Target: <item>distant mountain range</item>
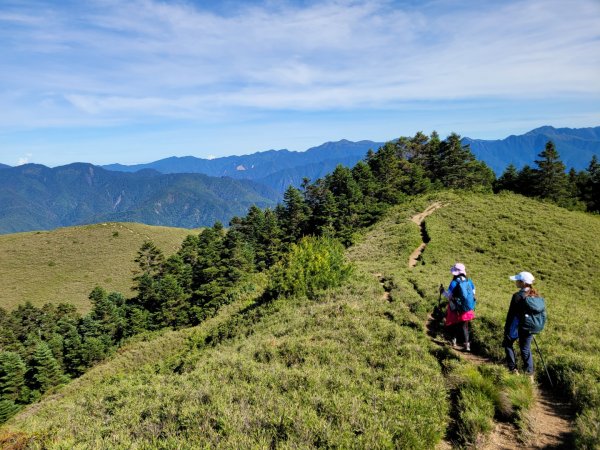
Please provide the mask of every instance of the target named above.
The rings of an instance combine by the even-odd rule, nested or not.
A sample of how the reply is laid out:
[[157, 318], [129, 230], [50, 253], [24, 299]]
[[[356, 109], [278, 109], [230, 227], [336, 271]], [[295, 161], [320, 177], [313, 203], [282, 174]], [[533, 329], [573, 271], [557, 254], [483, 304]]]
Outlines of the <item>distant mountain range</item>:
[[353, 142], [346, 140], [335, 142], [329, 142], [317, 147], [311, 148], [303, 152], [298, 152], [286, 150], [271, 150], [247, 155], [233, 156], [211, 159], [204, 159], [191, 156], [181, 157], [172, 157], [145, 164], [133, 165], [129, 166], [117, 164], [102, 166], [106, 169], [115, 171], [132, 172], [145, 169], [153, 169], [163, 173], [201, 173], [212, 176], [253, 180], [266, 185], [282, 193], [291, 184], [299, 187], [304, 177], [314, 180], [332, 171], [339, 164], [352, 166], [365, 157], [369, 149], [377, 150], [384, 142], [363, 141]]
[[[260, 207], [275, 205], [289, 185], [300, 186], [304, 178], [315, 180], [329, 173], [339, 164], [351, 167], [366, 156], [369, 149], [376, 151], [384, 142], [365, 141], [355, 142], [343, 140], [336, 142], [329, 142], [302, 152], [274, 150], [247, 155], [208, 159], [197, 158], [192, 156], [168, 158], [146, 164], [128, 166], [117, 164], [100, 167], [82, 163], [53, 168], [31, 164], [15, 167], [0, 164], [0, 233], [45, 229], [72, 225], [110, 221], [134, 221], [154, 225], [163, 225], [193, 228], [212, 224], [217, 220], [227, 223], [233, 215], [245, 215], [248, 207], [254, 204]], [[463, 143], [468, 144], [477, 158], [483, 160], [499, 175], [510, 162], [520, 168], [526, 164], [532, 165], [549, 140], [554, 141], [561, 158], [568, 168], [585, 169], [594, 154], [600, 155], [600, 127], [579, 129], [559, 128], [544, 126], [519, 136], [510, 136], [502, 140], [484, 140], [463, 138]]]
[[[118, 164], [103, 166], [105, 169], [129, 172], [150, 168], [163, 173], [202, 173], [213, 176], [227, 176], [233, 178], [254, 180], [270, 187], [281, 193], [291, 184], [299, 187], [304, 177], [314, 180], [330, 172], [339, 164], [352, 166], [365, 157], [369, 149], [376, 150], [385, 143], [366, 140], [356, 142], [343, 140], [336, 142], [329, 142], [301, 153], [287, 150], [273, 150], [240, 156], [230, 156], [208, 160], [191, 156], [183, 157], [172, 157], [145, 164], [127, 166]], [[554, 142], [561, 158], [568, 168], [575, 167], [578, 171], [586, 168], [593, 154], [600, 154], [600, 127], [576, 129], [544, 126], [519, 136], [513, 135], [501, 140], [489, 140], [473, 139], [466, 137], [462, 139], [463, 144], [468, 144], [477, 158], [486, 162], [499, 175], [511, 162], [519, 168], [527, 164], [531, 165], [550, 139]]]
[[201, 174], [164, 174], [148, 169], [132, 173], [123, 173], [111, 171], [86, 163], [76, 163], [51, 169], [42, 165], [28, 164], [12, 168], [4, 168], [0, 177], [0, 233], [48, 229], [65, 226], [112, 221], [131, 221], [149, 224], [193, 228], [212, 225], [218, 220], [226, 224], [235, 215], [244, 215], [249, 207], [254, 204], [260, 207], [275, 206], [279, 194], [265, 186], [251, 181], [211, 177]]
[[574, 129], [570, 128], [556, 128], [549, 126], [544, 126], [518, 136], [513, 135], [501, 140], [484, 140], [465, 138], [461, 141], [465, 144], [469, 144], [471, 149], [477, 158], [486, 162], [498, 175], [511, 163], [520, 168], [526, 164], [533, 166], [538, 154], [543, 150], [548, 141], [553, 141], [562, 160], [569, 170], [572, 167], [578, 170], [586, 169], [594, 154], [600, 156], [600, 127]]

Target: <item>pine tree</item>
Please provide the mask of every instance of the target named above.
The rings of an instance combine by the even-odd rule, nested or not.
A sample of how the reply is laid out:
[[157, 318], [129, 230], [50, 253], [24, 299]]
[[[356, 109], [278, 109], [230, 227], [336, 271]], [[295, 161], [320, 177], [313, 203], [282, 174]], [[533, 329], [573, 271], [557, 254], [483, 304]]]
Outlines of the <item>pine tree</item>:
[[351, 172], [348, 168], [338, 165], [334, 171], [325, 177], [325, 186], [332, 194], [335, 201], [337, 211], [336, 212], [334, 225], [338, 236], [346, 246], [352, 242], [352, 235], [357, 228], [361, 225], [361, 215], [363, 208], [363, 194], [358, 184], [353, 177]]
[[174, 276], [166, 274], [159, 282], [157, 287], [158, 295], [162, 302], [162, 307], [160, 311], [160, 316], [157, 321], [163, 326], [168, 326], [176, 328], [186, 326], [190, 324], [189, 315], [189, 297], [179, 284]]
[[310, 212], [308, 207], [303, 198], [302, 193], [296, 188], [291, 185], [284, 193], [283, 209], [280, 209], [281, 215], [278, 219], [283, 232], [284, 239], [288, 242], [297, 242], [305, 233], [308, 223]]
[[19, 408], [13, 401], [9, 400], [0, 400], [0, 424], [6, 422], [7, 420], [18, 412]]
[[469, 163], [475, 161], [475, 157], [471, 152], [468, 146], [463, 146], [459, 135], [454, 132], [440, 144], [438, 158], [439, 167], [435, 169], [437, 176], [444, 186], [450, 188], [468, 188], [472, 186], [469, 182]]
[[66, 381], [66, 378], [63, 374], [58, 363], [47, 344], [44, 342], [38, 342], [37, 346], [30, 365], [31, 369], [30, 380], [32, 387], [42, 393], [53, 387]]
[[134, 261], [139, 265], [139, 273], [154, 276], [160, 274], [162, 271], [165, 258], [161, 250], [151, 241], [145, 241], [138, 252], [138, 254]]
[[582, 199], [586, 203], [588, 211], [593, 211], [600, 212], [600, 164], [596, 155], [593, 156], [587, 169], [588, 179], [584, 189], [585, 193]]
[[22, 401], [23, 392], [25, 387], [25, 380], [26, 366], [19, 354], [12, 352], [0, 352], [0, 399], [15, 402]]
[[561, 201], [568, 197], [568, 179], [565, 171], [566, 167], [561, 160], [553, 142], [548, 140], [544, 150], [538, 156], [540, 159], [534, 161], [538, 167], [535, 171], [535, 192], [539, 197], [557, 202]]
[[517, 192], [517, 182], [519, 174], [517, 169], [515, 165], [511, 163], [506, 168], [502, 175], [498, 178], [494, 184], [494, 192], [499, 192], [505, 190], [515, 192]]

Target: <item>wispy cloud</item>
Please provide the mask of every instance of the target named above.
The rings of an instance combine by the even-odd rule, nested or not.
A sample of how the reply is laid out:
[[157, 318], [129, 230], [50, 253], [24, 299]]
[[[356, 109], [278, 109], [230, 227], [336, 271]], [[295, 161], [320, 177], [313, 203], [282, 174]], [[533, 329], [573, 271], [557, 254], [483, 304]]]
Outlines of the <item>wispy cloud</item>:
[[595, 0], [517, 0], [501, 2], [474, 2], [468, 8], [447, 0], [425, 2], [417, 8], [413, 2], [332, 0], [323, 2], [287, 2], [241, 3], [228, 11], [203, 9], [200, 4], [146, 0], [98, 0], [78, 3], [17, 3], [0, 12], [1, 65], [0, 126], [6, 126], [26, 117], [33, 123], [72, 123], [112, 121], [139, 121], [146, 117], [195, 117], [213, 114], [239, 114], [240, 110], [316, 111], [361, 108], [387, 108], [404, 102], [488, 98], [600, 97], [600, 4]]

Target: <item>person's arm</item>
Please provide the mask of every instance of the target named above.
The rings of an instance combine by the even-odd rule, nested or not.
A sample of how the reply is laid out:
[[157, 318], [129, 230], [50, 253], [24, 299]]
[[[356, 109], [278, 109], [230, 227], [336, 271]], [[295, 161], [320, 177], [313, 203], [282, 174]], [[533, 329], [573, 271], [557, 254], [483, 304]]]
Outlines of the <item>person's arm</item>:
[[517, 314], [517, 304], [520, 298], [520, 293], [518, 292], [513, 294], [507, 314], [504, 330], [506, 335], [510, 332], [510, 328], [512, 324], [513, 320]]
[[456, 281], [454, 280], [453, 279], [449, 285], [448, 290], [443, 291], [442, 293], [448, 300], [452, 300], [453, 296], [452, 297], [452, 292], [456, 285]]

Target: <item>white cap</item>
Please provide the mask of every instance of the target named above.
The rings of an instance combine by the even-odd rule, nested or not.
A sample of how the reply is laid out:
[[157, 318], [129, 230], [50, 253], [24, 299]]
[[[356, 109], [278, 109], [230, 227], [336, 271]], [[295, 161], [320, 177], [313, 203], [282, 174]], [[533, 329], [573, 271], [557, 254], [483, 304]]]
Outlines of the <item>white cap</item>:
[[509, 277], [510, 280], [515, 281], [521, 281], [525, 283], [530, 285], [534, 283], [535, 278], [534, 277], [531, 273], [527, 272], [521, 272], [516, 275], [512, 276]]

